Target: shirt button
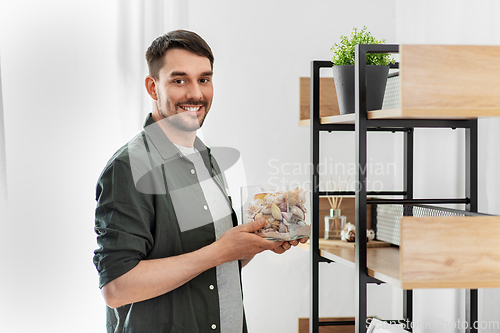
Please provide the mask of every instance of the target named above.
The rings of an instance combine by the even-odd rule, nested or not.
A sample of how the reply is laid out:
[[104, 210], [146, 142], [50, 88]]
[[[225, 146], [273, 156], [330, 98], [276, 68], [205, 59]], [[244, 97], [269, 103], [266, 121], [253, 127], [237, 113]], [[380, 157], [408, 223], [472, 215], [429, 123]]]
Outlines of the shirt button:
[[208, 210], [208, 209], [207, 205], [205, 205], [203, 206], [204, 210]]
[[214, 285], [210, 285], [209, 288], [210, 290], [214, 290], [215, 286], [214, 288]]
[[192, 168], [190, 172], [192, 173], [190, 174], [195, 174], [195, 170], [193, 169]]
[[216, 324], [212, 324], [211, 326], [212, 330], [215, 330], [217, 328]]

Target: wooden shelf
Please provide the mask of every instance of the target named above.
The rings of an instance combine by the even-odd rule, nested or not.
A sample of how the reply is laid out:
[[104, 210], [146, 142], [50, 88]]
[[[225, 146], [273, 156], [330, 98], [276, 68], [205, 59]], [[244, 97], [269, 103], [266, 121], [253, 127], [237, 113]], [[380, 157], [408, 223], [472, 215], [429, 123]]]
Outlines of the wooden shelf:
[[[500, 85], [500, 46], [450, 45], [400, 45], [400, 75], [399, 108], [368, 111], [368, 119], [475, 119], [483, 117], [500, 117], [500, 95], [497, 90]], [[354, 124], [354, 114], [346, 115], [339, 115], [338, 106], [333, 78], [321, 78], [320, 85], [320, 118], [322, 124]], [[310, 89], [307, 85], [309, 78], [301, 78], [300, 95], [300, 105], [299, 126], [309, 126], [309, 113]]]
[[[321, 326], [319, 329], [319, 333], [355, 333], [355, 324], [351, 325], [326, 326]], [[309, 318], [298, 318], [298, 333], [309, 333]], [[323, 317], [318, 319], [320, 322], [331, 321], [344, 322], [348, 321], [350, 322], [356, 319], [353, 317]]]
[[428, 288], [454, 288], [459, 289], [500, 288], [500, 216], [467, 216], [465, 217], [403, 217], [401, 221], [401, 232], [400, 273], [403, 289]]
[[[387, 109], [371, 111], [368, 112], [368, 119], [434, 119], [457, 120], [462, 120], [480, 118], [478, 117], [471, 117], [470, 115], [473, 111], [456, 109], [450, 110], [415, 109], [411, 110], [398, 108], [396, 109]], [[355, 124], [355, 114], [346, 114], [344, 115], [339, 115], [320, 117], [320, 124]], [[500, 116], [500, 110], [493, 109], [489, 110], [482, 110], [481, 117], [495, 117]], [[310, 126], [310, 119], [299, 120], [299, 126]], [[430, 118], [429, 113], [435, 115]]]
[[[401, 221], [401, 247], [390, 246], [380, 247], [376, 244], [368, 245], [367, 252], [367, 261], [368, 275], [386, 283], [405, 289], [436, 288], [470, 289], [487, 288], [500, 288], [500, 220], [500, 216], [465, 216], [463, 217], [403, 217]], [[320, 239], [319, 246], [321, 256], [354, 269], [355, 265], [355, 247], [340, 246], [332, 241]], [[309, 249], [309, 243], [299, 245], [303, 248]]]
[[[339, 109], [336, 94], [335, 86], [333, 78], [320, 78], [320, 105], [319, 107], [320, 117], [325, 117], [339, 115]], [[299, 126], [309, 126], [310, 110], [310, 77], [300, 77], [300, 99], [299, 122]]]
[[[395, 286], [401, 287], [401, 282], [399, 276], [399, 248], [394, 246], [386, 246], [384, 247], [375, 247], [367, 249], [367, 259], [368, 275]], [[354, 269], [355, 267], [355, 249], [351, 248], [335, 246], [330, 245], [321, 238], [319, 247], [321, 256]], [[299, 244], [300, 247], [309, 250], [310, 247], [309, 242], [305, 244]]]

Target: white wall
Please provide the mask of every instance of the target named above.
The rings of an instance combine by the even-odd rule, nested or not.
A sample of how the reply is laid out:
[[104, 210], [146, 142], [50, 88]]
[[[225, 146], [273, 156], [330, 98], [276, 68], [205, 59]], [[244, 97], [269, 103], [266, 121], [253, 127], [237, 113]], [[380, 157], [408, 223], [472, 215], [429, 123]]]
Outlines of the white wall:
[[115, 70], [116, 18], [115, 2], [98, 0], [74, 1], [0, 1], [0, 47], [6, 133], [9, 215], [1, 217], [0, 250], [3, 255], [0, 277], [0, 332], [74, 332], [84, 333], [105, 331], [104, 305], [98, 287], [98, 278], [92, 262], [93, 251], [96, 247], [93, 226], [95, 183], [107, 159], [123, 141], [120, 131], [114, 124], [119, 115], [116, 106], [116, 74]]
[[[8, 332], [104, 332], [104, 305], [97, 287], [97, 275], [92, 263], [92, 252], [95, 248], [93, 225], [95, 182], [107, 158], [133, 134], [129, 126], [123, 126], [117, 99], [116, 45], [117, 1], [2, 1], [0, 5], [0, 44], [6, 135], [9, 202], [9, 216], [1, 221], [0, 249], [4, 256], [0, 281], [0, 330]], [[453, 11], [445, 18], [456, 27], [465, 21], [474, 34], [441, 29], [439, 10], [451, 8], [451, 2], [437, 8], [432, 1], [418, 2], [423, 10], [414, 9], [412, 2], [391, 0], [334, 2], [326, 0], [294, 1], [254, 1], [245, 3], [227, 0], [186, 0], [189, 15], [181, 20], [184, 27], [199, 32], [211, 45], [215, 54], [215, 101], [202, 133], [208, 145], [234, 147], [241, 152], [246, 178], [242, 183], [295, 182], [306, 184], [309, 180], [309, 129], [298, 127], [299, 76], [309, 76], [310, 60], [329, 59], [331, 45], [355, 26], [367, 25], [374, 35], [390, 42], [468, 42], [472, 37], [493, 29], [483, 43], [498, 44], [498, 8], [479, 8], [476, 15], [472, 2], [459, 2], [466, 9]], [[297, 248], [281, 256], [270, 253], [258, 255], [244, 271], [244, 296], [250, 332], [295, 332], [297, 318], [309, 315], [309, 275], [308, 252]], [[354, 314], [354, 272], [340, 265], [330, 264], [321, 268], [321, 316], [349, 316]], [[460, 310], [455, 301], [462, 296], [454, 291], [437, 291], [437, 297], [425, 292], [416, 296], [417, 318], [455, 318]], [[388, 286], [370, 287], [369, 314], [392, 319], [401, 315], [401, 291]], [[335, 155], [345, 164], [353, 161], [351, 134], [338, 136], [324, 134], [321, 158]], [[373, 146], [372, 161], [387, 163], [399, 160], [401, 146], [389, 137], [375, 137], [369, 141]], [[499, 192], [483, 176], [481, 192], [488, 204], [483, 209], [498, 213]], [[484, 314], [490, 318], [499, 317], [499, 297], [485, 292]], [[499, 162], [498, 147], [494, 142], [480, 167], [491, 175], [497, 173], [490, 162]], [[392, 181], [385, 190], [400, 186], [400, 171], [395, 175], [384, 175], [384, 181]], [[481, 126], [490, 133], [498, 132], [498, 122], [488, 121]], [[449, 141], [461, 150], [460, 143], [453, 138]], [[459, 160], [461, 156], [450, 153], [450, 159]], [[376, 152], [377, 145], [391, 148]]]

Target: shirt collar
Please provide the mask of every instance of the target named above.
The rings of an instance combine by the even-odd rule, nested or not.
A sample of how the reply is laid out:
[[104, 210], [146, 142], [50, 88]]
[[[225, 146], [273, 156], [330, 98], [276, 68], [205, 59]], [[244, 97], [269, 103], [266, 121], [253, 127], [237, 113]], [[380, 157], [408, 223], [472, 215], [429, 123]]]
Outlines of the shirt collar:
[[[151, 113], [149, 113], [144, 124], [144, 130], [149, 138], [151, 142], [164, 160], [167, 160], [179, 155], [182, 155], [178, 148], [172, 143], [164, 133], [158, 124], [154, 120]], [[208, 157], [207, 155], [210, 155], [210, 150], [197, 136], [195, 139], [194, 146], [202, 155], [204, 159]]]

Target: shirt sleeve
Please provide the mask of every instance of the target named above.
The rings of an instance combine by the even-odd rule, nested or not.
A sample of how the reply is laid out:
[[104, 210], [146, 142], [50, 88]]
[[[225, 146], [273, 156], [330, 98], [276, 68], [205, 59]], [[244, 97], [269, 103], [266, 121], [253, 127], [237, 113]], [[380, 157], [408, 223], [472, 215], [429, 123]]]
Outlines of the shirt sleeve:
[[99, 248], [94, 251], [94, 263], [99, 273], [99, 288], [134, 268], [141, 260], [145, 258], [154, 244], [154, 239], [151, 231], [154, 220], [154, 204], [152, 195], [142, 193], [136, 189], [133, 179], [130, 164], [120, 160], [115, 160], [106, 167], [97, 183], [96, 196], [97, 203], [95, 215], [95, 231], [97, 235], [97, 241]]

